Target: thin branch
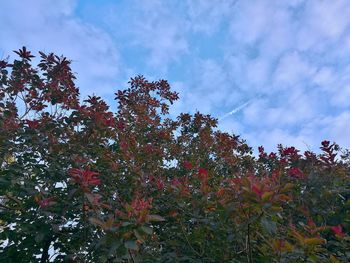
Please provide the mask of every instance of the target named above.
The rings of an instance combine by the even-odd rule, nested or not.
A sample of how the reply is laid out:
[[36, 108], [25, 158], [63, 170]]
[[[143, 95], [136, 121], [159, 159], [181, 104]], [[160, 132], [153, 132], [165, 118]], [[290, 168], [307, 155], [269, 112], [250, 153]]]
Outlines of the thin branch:
[[133, 263], [135, 263], [135, 261], [131, 252], [129, 248], [128, 251], [128, 252], [130, 256]]
[[184, 233], [184, 228], [182, 223], [181, 222], [180, 220], [181, 230], [182, 232], [186, 240], [186, 241], [195, 254], [196, 254], [200, 257], [204, 256], [203, 255], [203, 251], [202, 253], [200, 253], [194, 249], [190, 242], [189, 241], [185, 232]]

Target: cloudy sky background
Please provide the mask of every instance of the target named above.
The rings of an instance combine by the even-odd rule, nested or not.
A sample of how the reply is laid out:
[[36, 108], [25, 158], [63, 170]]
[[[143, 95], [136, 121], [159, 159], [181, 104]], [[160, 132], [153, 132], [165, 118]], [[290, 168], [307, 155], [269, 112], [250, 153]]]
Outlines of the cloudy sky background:
[[277, 144], [293, 145], [303, 149], [317, 150], [322, 140], [326, 139], [337, 142], [342, 146], [350, 149], [350, 4], [349, 0], [202, 0], [55, 0], [0, 0], [0, 60], [10, 55], [13, 59], [12, 50], [25, 46], [35, 52], [40, 50], [64, 55], [73, 60], [73, 68], [77, 75], [77, 81], [83, 96], [93, 93], [101, 96], [113, 105], [114, 91], [125, 87], [129, 78], [142, 73], [150, 80], [167, 79], [175, 90], [179, 92], [181, 99], [176, 103], [171, 112], [174, 116], [182, 112], [201, 112], [211, 114], [220, 120], [220, 128], [240, 135], [255, 147], [262, 145], [269, 150], [274, 150]]

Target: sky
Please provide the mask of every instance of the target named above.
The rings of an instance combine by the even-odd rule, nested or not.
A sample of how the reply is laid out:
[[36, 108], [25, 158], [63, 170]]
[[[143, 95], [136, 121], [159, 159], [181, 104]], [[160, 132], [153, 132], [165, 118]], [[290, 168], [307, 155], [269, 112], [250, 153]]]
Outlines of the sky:
[[317, 150], [322, 140], [334, 141], [346, 148], [350, 148], [350, 0], [343, 0], [159, 0], [0, 0], [0, 60], [7, 57], [14, 58], [12, 50], [25, 46], [35, 53], [40, 50], [66, 56], [73, 61], [72, 67], [77, 76], [77, 82], [83, 98], [92, 93], [102, 97], [114, 108], [114, 92], [127, 86], [127, 81], [140, 73], [150, 80], [167, 79], [175, 91], [179, 92], [181, 98], [171, 109], [171, 115], [176, 116], [182, 112], [210, 114], [219, 119], [219, 129], [239, 135], [255, 148], [263, 144], [268, 151], [275, 150], [278, 143], [288, 146], [292, 145], [304, 150]]

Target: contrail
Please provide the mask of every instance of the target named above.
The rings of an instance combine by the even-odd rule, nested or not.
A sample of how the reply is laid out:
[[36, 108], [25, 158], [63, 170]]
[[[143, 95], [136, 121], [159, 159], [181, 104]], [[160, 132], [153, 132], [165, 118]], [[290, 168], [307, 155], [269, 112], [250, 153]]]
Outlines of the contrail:
[[221, 118], [218, 119], [221, 120], [240, 111], [241, 110], [251, 103], [254, 100], [252, 99], [249, 100], [243, 104], [235, 108], [221, 117]]

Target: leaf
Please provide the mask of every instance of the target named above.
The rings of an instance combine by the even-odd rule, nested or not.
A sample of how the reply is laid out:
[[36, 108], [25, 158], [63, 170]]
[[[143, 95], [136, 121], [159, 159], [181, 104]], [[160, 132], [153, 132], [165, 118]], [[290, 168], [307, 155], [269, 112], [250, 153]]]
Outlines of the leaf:
[[136, 237], [138, 240], [139, 241], [142, 243], [146, 241], [145, 240], [143, 236], [136, 230], [134, 230], [134, 233]]
[[93, 194], [89, 193], [85, 193], [85, 195], [88, 200], [91, 204], [94, 204], [94, 198]]
[[283, 211], [283, 208], [279, 206], [271, 206], [270, 209], [270, 211], [278, 213], [276, 212], [279, 212]]
[[262, 201], [265, 202], [269, 200], [273, 194], [273, 192], [265, 192], [262, 196]]
[[106, 224], [102, 221], [99, 219], [92, 217], [90, 217], [89, 220], [93, 225], [95, 225], [99, 226], [104, 229], [106, 228]]
[[114, 240], [112, 243], [108, 252], [108, 257], [113, 257], [115, 255], [118, 248], [119, 246], [120, 248], [121, 242], [118, 240]]
[[330, 262], [333, 263], [341, 263], [335, 256], [331, 255], [330, 258]]
[[127, 222], [123, 222], [122, 225], [124, 227], [131, 225], [133, 223]]
[[137, 241], [126, 241], [124, 244], [124, 246], [128, 249], [129, 249], [137, 251], [139, 248], [136, 242]]
[[73, 197], [78, 190], [79, 189], [74, 189], [70, 190], [70, 192], [68, 193], [68, 197], [71, 198]]
[[293, 189], [294, 188], [294, 184], [290, 183], [287, 183], [281, 190], [281, 192], [287, 192]]
[[308, 245], [314, 246], [319, 245], [325, 244], [326, 242], [326, 240], [322, 238], [305, 238], [304, 241], [305, 244]]
[[35, 241], [38, 243], [42, 242], [42, 241], [44, 238], [44, 234], [42, 233], [38, 233], [35, 237]]
[[287, 240], [284, 244], [284, 246], [282, 248], [282, 252], [292, 252], [294, 249], [293, 245], [291, 245]]
[[9, 180], [2, 178], [0, 178], [0, 184], [3, 185], [3, 186], [5, 190], [5, 186], [10, 184]]
[[162, 217], [158, 215], [148, 215], [147, 218], [147, 220], [153, 222], [151, 221], [158, 222], [164, 221], [166, 220]]
[[8, 163], [9, 164], [14, 163], [16, 161], [15, 157], [9, 154], [7, 154], [4, 159], [4, 161]]
[[277, 231], [277, 227], [276, 222], [273, 221], [268, 219], [265, 217], [261, 219], [261, 223], [262, 227], [266, 230], [267, 233], [268, 231], [268, 234], [272, 235], [276, 234]]
[[288, 195], [282, 194], [280, 194], [276, 196], [276, 200], [277, 199], [282, 202], [287, 202], [291, 199]]
[[125, 204], [125, 209], [128, 211], [126, 212], [130, 212], [134, 210], [133, 209], [131, 205], [127, 204]]
[[151, 227], [143, 226], [139, 228], [141, 229], [140, 230], [149, 235], [153, 234], [153, 229]]

